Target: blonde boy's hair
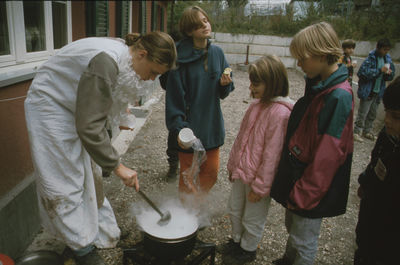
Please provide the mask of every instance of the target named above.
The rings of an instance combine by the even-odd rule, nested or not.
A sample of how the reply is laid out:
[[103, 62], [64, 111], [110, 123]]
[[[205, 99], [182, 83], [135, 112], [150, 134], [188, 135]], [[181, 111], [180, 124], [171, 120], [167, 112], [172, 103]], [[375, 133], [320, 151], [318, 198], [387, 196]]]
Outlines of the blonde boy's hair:
[[134, 50], [147, 50], [147, 59], [152, 62], [165, 66], [169, 69], [175, 68], [175, 64], [177, 55], [175, 44], [172, 38], [166, 33], [158, 31], [155, 31], [142, 35], [138, 33], [130, 33], [125, 36], [125, 42], [128, 46], [133, 47]]
[[196, 30], [203, 26], [203, 24], [199, 17], [198, 13], [202, 13], [207, 19], [209, 21], [210, 21], [208, 16], [206, 12], [201, 8], [197, 6], [193, 6], [185, 9], [180, 20], [179, 25], [180, 32], [185, 36], [188, 37], [188, 34], [192, 32], [194, 30]]
[[264, 103], [269, 103], [272, 98], [279, 96], [285, 97], [289, 94], [289, 89], [287, 73], [286, 69], [284, 65], [278, 57], [274, 55], [266, 55], [250, 65], [248, 69], [249, 77], [250, 81], [255, 85], [263, 83], [266, 87], [260, 101]]
[[293, 57], [294, 57], [298, 60], [306, 59], [315, 56], [326, 56], [328, 65], [336, 63], [342, 54], [342, 49], [337, 35], [335, 31], [332, 26], [328, 23], [324, 22], [320, 22], [309, 26], [303, 29], [296, 34], [293, 39], [290, 45], [290, 51]]

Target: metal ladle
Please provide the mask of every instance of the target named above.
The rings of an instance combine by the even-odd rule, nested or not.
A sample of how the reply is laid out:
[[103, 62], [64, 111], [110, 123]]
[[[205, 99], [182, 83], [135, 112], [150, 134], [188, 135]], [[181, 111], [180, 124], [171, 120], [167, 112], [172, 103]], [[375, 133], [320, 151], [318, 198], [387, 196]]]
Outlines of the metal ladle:
[[140, 190], [138, 192], [146, 201], [161, 217], [161, 218], [157, 223], [158, 225], [163, 226], [167, 225], [169, 222], [171, 218], [171, 215], [169, 211], [167, 211], [164, 213], [162, 213], [156, 205]]

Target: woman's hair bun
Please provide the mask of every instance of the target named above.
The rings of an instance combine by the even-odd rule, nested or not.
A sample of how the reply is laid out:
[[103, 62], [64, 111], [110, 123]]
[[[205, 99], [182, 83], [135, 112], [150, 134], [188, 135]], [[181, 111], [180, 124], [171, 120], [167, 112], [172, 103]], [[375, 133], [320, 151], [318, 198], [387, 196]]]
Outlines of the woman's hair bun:
[[134, 43], [140, 39], [141, 35], [138, 33], [128, 33], [125, 37], [125, 42], [127, 46], [131, 46], [135, 44]]

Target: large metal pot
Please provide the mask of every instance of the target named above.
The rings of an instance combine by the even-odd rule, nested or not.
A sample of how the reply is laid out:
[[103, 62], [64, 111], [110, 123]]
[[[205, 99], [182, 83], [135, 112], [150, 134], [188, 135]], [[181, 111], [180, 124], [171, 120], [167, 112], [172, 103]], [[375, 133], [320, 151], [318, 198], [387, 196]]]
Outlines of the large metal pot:
[[43, 250], [39, 250], [39, 251], [32, 252], [17, 259], [16, 264], [17, 265], [62, 265], [64, 264], [61, 256], [56, 253], [57, 252]]
[[195, 244], [198, 230], [194, 231], [194, 232], [186, 236], [178, 238], [168, 239], [164, 238], [156, 237], [146, 232], [143, 232], [143, 239], [144, 247], [147, 252], [153, 256], [163, 260], [177, 260], [185, 257], [192, 252]]

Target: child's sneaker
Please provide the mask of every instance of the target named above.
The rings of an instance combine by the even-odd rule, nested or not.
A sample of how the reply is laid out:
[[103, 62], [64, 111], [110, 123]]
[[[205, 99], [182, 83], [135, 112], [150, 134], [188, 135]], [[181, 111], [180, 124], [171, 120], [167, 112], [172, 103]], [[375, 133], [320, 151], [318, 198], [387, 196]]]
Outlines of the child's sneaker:
[[229, 239], [229, 241], [228, 242], [221, 245], [216, 246], [216, 251], [221, 254], [227, 254], [239, 250], [240, 246], [240, 244], [233, 241], [233, 239]]
[[256, 258], [256, 251], [246, 251], [240, 247], [234, 252], [230, 253], [223, 256], [223, 264], [230, 265], [238, 265], [245, 264], [249, 262], [254, 261]]
[[272, 264], [277, 265], [291, 265], [291, 264], [287, 259], [283, 257], [284, 258], [282, 258], [272, 261]]
[[364, 133], [363, 136], [364, 138], [374, 141], [375, 140], [375, 136], [371, 133]]
[[79, 265], [95, 265], [93, 264], [100, 265], [106, 265], [105, 261], [102, 258], [99, 254], [98, 255], [97, 249], [95, 249], [83, 256], [75, 256], [76, 263]]
[[361, 136], [362, 135], [360, 135], [356, 133], [355, 133], [353, 137], [355, 141], [359, 142], [363, 142], [363, 140]]

